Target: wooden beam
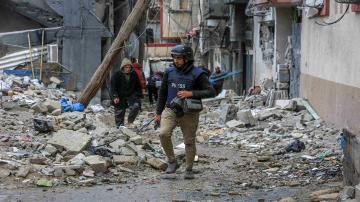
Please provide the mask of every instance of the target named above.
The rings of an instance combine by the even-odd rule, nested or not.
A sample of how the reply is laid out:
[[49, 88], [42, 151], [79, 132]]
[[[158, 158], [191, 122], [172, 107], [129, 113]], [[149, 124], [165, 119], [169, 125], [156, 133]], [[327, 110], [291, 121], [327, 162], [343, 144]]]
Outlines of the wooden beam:
[[137, 1], [133, 9], [120, 29], [118, 34], [107, 53], [106, 54], [104, 59], [83, 91], [79, 97], [78, 101], [85, 106], [87, 106], [91, 100], [96, 94], [100, 87], [101, 88], [111, 69], [116, 60], [119, 55], [125, 40], [127, 40], [129, 36], [135, 27], [139, 22], [141, 17], [143, 16], [145, 11], [148, 6], [149, 2], [148, 0], [137, 0]]

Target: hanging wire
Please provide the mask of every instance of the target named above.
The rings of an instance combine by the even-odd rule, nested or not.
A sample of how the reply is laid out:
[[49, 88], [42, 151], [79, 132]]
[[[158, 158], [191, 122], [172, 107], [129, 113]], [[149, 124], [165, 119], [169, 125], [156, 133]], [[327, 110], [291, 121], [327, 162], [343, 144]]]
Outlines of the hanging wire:
[[329, 26], [337, 23], [341, 21], [344, 17], [348, 11], [350, 6], [351, 5], [347, 5], [347, 7], [344, 13], [337, 19], [331, 22], [327, 22], [323, 21], [321, 22], [315, 21], [316, 24], [322, 26]]

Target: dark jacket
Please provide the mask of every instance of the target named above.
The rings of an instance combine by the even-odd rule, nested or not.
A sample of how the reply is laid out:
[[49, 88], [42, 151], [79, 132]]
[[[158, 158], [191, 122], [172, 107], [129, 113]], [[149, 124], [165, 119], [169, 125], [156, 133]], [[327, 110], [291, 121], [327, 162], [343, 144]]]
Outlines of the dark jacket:
[[111, 78], [111, 87], [110, 92], [111, 90], [112, 99], [117, 98], [121, 99], [120, 100], [120, 106], [122, 107], [126, 107], [126, 103], [130, 97], [130, 99], [140, 99], [142, 96], [142, 92], [140, 82], [138, 77], [135, 71], [130, 72], [130, 77], [128, 81], [127, 81], [124, 73], [120, 71], [117, 71]]
[[[210, 85], [208, 78], [204, 71], [194, 82], [194, 84], [192, 92], [193, 94], [192, 98], [199, 99], [205, 98], [214, 97], [216, 93], [215, 89]], [[160, 115], [164, 109], [165, 107], [168, 94], [168, 75], [164, 74], [163, 80], [159, 91], [159, 95], [157, 105], [156, 114]], [[193, 67], [194, 67], [192, 63], [182, 70], [185, 73], [190, 72]]]

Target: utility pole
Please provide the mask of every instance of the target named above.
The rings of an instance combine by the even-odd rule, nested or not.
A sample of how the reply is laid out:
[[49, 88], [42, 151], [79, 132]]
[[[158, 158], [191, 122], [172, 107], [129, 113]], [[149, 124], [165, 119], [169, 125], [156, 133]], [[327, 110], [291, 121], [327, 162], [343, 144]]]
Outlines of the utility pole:
[[78, 101], [85, 106], [87, 106], [91, 100], [96, 94], [103, 84], [110, 71], [112, 66], [115, 61], [121, 50], [125, 40], [127, 40], [130, 34], [135, 27], [139, 22], [145, 11], [148, 6], [149, 2], [148, 0], [137, 0], [135, 6], [120, 29], [118, 34], [107, 53], [106, 54], [104, 59], [96, 71], [80, 96]]

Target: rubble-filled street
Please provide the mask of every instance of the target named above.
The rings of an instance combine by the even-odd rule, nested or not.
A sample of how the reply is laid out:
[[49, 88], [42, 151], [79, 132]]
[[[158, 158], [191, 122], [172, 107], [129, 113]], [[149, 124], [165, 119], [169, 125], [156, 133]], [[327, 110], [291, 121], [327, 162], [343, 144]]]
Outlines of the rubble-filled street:
[[[158, 133], [153, 123], [148, 124], [154, 116], [153, 106], [145, 102], [141, 113], [135, 124], [136, 128], [124, 128], [116, 129], [113, 120], [113, 110], [105, 100], [102, 105], [91, 105], [83, 112], [61, 112], [60, 99], [64, 97], [72, 99], [77, 95], [57, 88], [47, 88], [28, 78], [2, 75], [1, 80], [3, 84], [11, 82], [9, 94], [2, 96], [0, 143], [0, 190], [0, 200], [9, 201], [34, 201], [40, 198], [44, 200], [66, 201], [70, 200], [85, 201], [99, 194], [107, 201], [120, 194], [129, 200], [169, 201], [204, 200], [222, 201], [226, 200], [245, 201], [273, 201], [288, 197], [293, 197], [281, 201], [321, 201], [327, 198], [335, 200], [342, 188], [342, 152], [339, 148], [338, 140], [340, 131], [310, 114], [302, 99], [286, 100], [276, 100], [274, 107], [267, 107], [269, 90], [263, 89], [259, 95], [237, 96], [231, 91], [223, 91], [218, 97], [203, 100], [206, 108], [201, 112], [199, 128], [196, 138], [198, 146], [195, 168], [196, 180], [186, 181], [182, 178], [183, 166], [174, 174], [165, 174], [166, 158], [161, 148]], [[176, 146], [175, 152], [180, 163], [184, 158], [184, 146], [180, 129], [176, 129], [173, 135]], [[76, 190], [70, 198], [57, 196], [63, 196]], [[318, 195], [311, 192], [322, 190]], [[35, 187], [43, 187], [33, 191]]]
[[356, 39], [360, 32], [360, 0], [93, 0], [2, 0], [0, 4], [0, 202], [111, 202], [115, 201], [188, 202], [356, 202], [360, 201], [360, 77], [358, 53], [360, 44]]

